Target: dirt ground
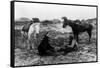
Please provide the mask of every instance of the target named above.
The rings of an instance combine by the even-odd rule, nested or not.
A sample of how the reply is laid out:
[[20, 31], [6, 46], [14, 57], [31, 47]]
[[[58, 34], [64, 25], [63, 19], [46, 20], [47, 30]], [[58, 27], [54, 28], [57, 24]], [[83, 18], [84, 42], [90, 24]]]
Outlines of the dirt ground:
[[[71, 52], [65, 55], [51, 56], [46, 56], [42, 57], [36, 54], [32, 54], [34, 53], [32, 51], [28, 51], [26, 48], [28, 44], [27, 43], [25, 38], [23, 39], [21, 34], [20, 31], [21, 30], [15, 30], [16, 34], [15, 32], [16, 36], [15, 34], [16, 38], [15, 36], [15, 66], [22, 66], [33, 65], [37, 65], [52, 64], [67, 63], [83, 62], [87, 62], [96, 61], [97, 59], [97, 50], [96, 50], [97, 48], [96, 31], [97, 33], [96, 29], [94, 29], [92, 35], [91, 42], [88, 42], [88, 34], [86, 33], [85, 32], [79, 35], [79, 39], [78, 50], [77, 52]], [[57, 43], [57, 42], [59, 43], [60, 41], [55, 42]]]

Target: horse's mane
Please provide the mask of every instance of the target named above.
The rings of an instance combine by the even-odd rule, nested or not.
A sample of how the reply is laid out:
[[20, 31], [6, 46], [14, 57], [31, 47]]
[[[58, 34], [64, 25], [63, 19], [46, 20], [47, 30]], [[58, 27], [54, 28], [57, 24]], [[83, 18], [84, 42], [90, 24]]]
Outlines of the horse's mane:
[[80, 22], [82, 21], [78, 20], [73, 21], [75, 22], [82, 23]]

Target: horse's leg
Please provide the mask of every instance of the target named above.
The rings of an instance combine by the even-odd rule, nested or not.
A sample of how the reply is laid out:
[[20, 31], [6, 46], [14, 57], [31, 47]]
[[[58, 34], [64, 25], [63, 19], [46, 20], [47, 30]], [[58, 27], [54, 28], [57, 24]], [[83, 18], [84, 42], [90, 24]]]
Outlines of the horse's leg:
[[24, 32], [27, 33], [25, 35], [26, 37], [24, 38], [28, 39], [28, 32]]
[[25, 32], [23, 30], [22, 35], [22, 42], [25, 42], [26, 40], [25, 36]]
[[74, 38], [72, 42], [73, 50], [76, 51], [78, 50], [78, 44], [76, 40]]
[[78, 35], [78, 33], [76, 37], [77, 37], [77, 42], [79, 42]]
[[27, 38], [28, 48], [26, 49], [31, 50], [33, 49], [32, 44], [33, 44], [32, 41], [31, 34], [28, 34], [27, 32]]
[[38, 46], [36, 45], [38, 44], [37, 39], [37, 35], [34, 31], [34, 33], [32, 33], [32, 39], [30, 36], [31, 39], [29, 44], [32, 51], [33, 49], [34, 53], [37, 53], [38, 52], [37, 49]]
[[30, 45], [31, 47], [30, 42], [30, 40], [28, 38], [27, 42], [28, 46], [27, 44], [27, 50], [30, 50]]
[[31, 50], [35, 52], [33, 53], [37, 53], [37, 44], [35, 43], [37, 43], [35, 38], [33, 37], [29, 39], [28, 42], [28, 50]]
[[26, 39], [26, 32], [23, 33], [23, 38]]
[[34, 44], [32, 40], [27, 40], [28, 46], [27, 45], [27, 50], [32, 51], [34, 51], [35, 54], [35, 49]]
[[21, 31], [22, 37], [23, 39], [24, 37], [24, 31]]
[[78, 43], [78, 34], [74, 34], [74, 37]]
[[92, 30], [88, 30], [87, 32], [89, 36], [89, 43], [91, 40]]

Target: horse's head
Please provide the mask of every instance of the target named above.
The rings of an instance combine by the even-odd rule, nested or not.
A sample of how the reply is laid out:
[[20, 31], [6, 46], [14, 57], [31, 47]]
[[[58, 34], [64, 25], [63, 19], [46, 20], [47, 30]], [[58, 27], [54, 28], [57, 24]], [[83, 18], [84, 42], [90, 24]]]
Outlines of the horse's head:
[[68, 21], [67, 17], [63, 17], [60, 19], [63, 19], [63, 26], [62, 27], [64, 28], [68, 25], [67, 21]]
[[65, 17], [63, 17], [60, 19], [67, 20], [67, 17], [63, 16]]

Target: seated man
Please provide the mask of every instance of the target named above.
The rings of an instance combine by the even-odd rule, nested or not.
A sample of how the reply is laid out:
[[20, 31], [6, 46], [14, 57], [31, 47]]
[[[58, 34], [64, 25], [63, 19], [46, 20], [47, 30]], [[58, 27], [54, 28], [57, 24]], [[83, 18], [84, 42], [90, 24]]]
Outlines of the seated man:
[[49, 55], [54, 53], [54, 49], [51, 45], [50, 47], [49, 41], [49, 37], [47, 36], [48, 32], [47, 32], [44, 37], [39, 46], [38, 45], [38, 49], [39, 55], [44, 56], [45, 55]]
[[40, 55], [46, 55], [50, 54], [54, 55], [55, 53], [55, 55], [63, 53], [64, 54], [65, 54], [72, 51], [76, 51], [77, 49], [77, 42], [74, 38], [74, 36], [72, 30], [70, 30], [67, 28], [70, 28], [68, 27], [65, 28], [68, 29], [68, 30], [69, 31], [63, 32], [65, 33], [54, 31], [49, 32], [49, 35], [48, 32], [46, 33], [43, 39], [38, 47], [39, 56]]

